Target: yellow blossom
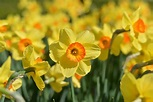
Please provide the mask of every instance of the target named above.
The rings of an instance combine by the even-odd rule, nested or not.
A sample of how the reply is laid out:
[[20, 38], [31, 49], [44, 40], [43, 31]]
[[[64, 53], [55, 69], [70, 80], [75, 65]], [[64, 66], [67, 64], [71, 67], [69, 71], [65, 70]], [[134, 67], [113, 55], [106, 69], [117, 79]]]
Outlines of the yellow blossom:
[[15, 33], [17, 36], [13, 38], [15, 39], [13, 43], [12, 41], [12, 47], [11, 49], [13, 57], [15, 60], [21, 60], [23, 56], [23, 52], [27, 46], [32, 45], [34, 48], [36, 52], [36, 54], [41, 55], [44, 53], [44, 48], [45, 46], [43, 42], [42, 41], [43, 36], [41, 36], [40, 32], [37, 30], [34, 29], [28, 32], [29, 33], [22, 31], [16, 31]]
[[[10, 76], [15, 72], [10, 70], [11, 64], [11, 59], [9, 56], [6, 61], [4, 63], [0, 68], [0, 75], [1, 73], [0, 78], [0, 87], [6, 88], [6, 87], [8, 80], [10, 77]], [[22, 83], [23, 82], [19, 79], [17, 79], [12, 83], [11, 84], [8, 88], [10, 91], [14, 91], [21, 87]], [[1, 96], [2, 92], [1, 94], [0, 92], [0, 98]]]
[[51, 87], [52, 87], [54, 91], [59, 92], [63, 91], [62, 90], [62, 86], [63, 87], [68, 85], [68, 82], [64, 82], [65, 77], [63, 75], [61, 72], [60, 66], [61, 65], [57, 64], [53, 66], [52, 66], [49, 71], [48, 71], [45, 75], [46, 80], [47, 78], [46, 83], [49, 83]]
[[39, 89], [40, 90], [42, 91], [44, 89], [45, 85], [41, 77], [42, 75], [46, 74], [49, 69], [50, 66], [49, 65], [47, 61], [41, 61], [43, 60], [39, 57], [36, 57], [35, 55], [34, 48], [32, 46], [28, 46], [25, 50], [23, 54], [24, 55], [22, 61], [24, 69], [26, 70], [30, 69], [28, 70], [32, 70], [32, 71], [27, 73], [27, 74], [30, 78], [30, 75], [33, 79], [36, 85]]
[[81, 32], [80, 34], [76, 35], [74, 33], [71, 29], [65, 28], [60, 30], [59, 41], [57, 42], [52, 43], [50, 46], [50, 56], [52, 60], [60, 64], [63, 75], [67, 77], [70, 77], [74, 75], [74, 73], [76, 73], [80, 75], [86, 75], [89, 71], [90, 73], [91, 65], [90, 60], [93, 59], [97, 58], [100, 54], [100, 48], [93, 42], [95, 42], [94, 35], [88, 31]]
[[142, 20], [139, 16], [140, 8], [139, 8], [130, 16], [125, 12], [123, 16], [122, 23], [123, 28], [127, 30], [130, 30], [130, 35], [132, 38], [132, 44], [138, 51], [142, 50], [142, 48], [141, 44], [147, 42], [147, 35], [145, 34], [146, 30], [146, 25], [144, 21], [145, 20]]
[[153, 75], [152, 73], [143, 75], [142, 77], [137, 79], [129, 72], [128, 73], [124, 73], [126, 74], [122, 77], [120, 86], [121, 90], [124, 100], [124, 102], [138, 102], [139, 99], [139, 102], [152, 102], [153, 100], [153, 88], [152, 86], [153, 82], [152, 84], [153, 80]]

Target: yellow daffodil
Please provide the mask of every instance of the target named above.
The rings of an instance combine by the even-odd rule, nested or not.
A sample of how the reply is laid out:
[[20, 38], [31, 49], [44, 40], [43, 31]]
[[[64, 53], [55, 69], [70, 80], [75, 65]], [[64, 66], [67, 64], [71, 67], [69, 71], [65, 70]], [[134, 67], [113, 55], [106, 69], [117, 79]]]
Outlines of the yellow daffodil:
[[123, 40], [120, 46], [121, 47], [121, 51], [125, 54], [129, 54], [131, 52], [132, 48], [132, 42], [131, 44], [132, 39], [129, 34], [128, 32], [124, 32], [123, 35]]
[[[0, 87], [6, 88], [6, 87], [8, 80], [10, 77], [10, 76], [15, 72], [10, 70], [11, 64], [11, 59], [9, 56], [6, 61], [4, 63], [0, 68], [0, 75], [1, 73], [0, 78]], [[19, 79], [17, 79], [12, 83], [11, 84], [8, 88], [10, 91], [14, 91], [21, 87], [22, 83], [23, 82]], [[0, 92], [0, 98], [1, 96], [2, 92], [1, 94]]]
[[97, 27], [96, 26], [92, 28], [92, 30], [95, 35], [95, 36], [97, 43], [101, 49], [101, 53], [99, 57], [97, 57], [101, 60], [106, 60], [108, 57], [109, 49], [111, 52], [111, 54], [113, 54], [117, 56], [119, 55], [120, 51], [120, 43], [121, 43], [123, 39], [122, 35], [119, 35], [115, 37], [112, 43], [112, 46], [111, 43], [113, 33], [110, 26], [108, 24], [104, 24], [102, 29], [101, 29]]
[[146, 34], [144, 34], [146, 31], [146, 23], [145, 25], [144, 20], [142, 20], [139, 16], [139, 14], [140, 8], [139, 8], [129, 17], [130, 16], [126, 13], [124, 13], [122, 21], [122, 25], [124, 29], [129, 30], [130, 30], [130, 35], [131, 35], [133, 40], [132, 43], [133, 45], [138, 51], [142, 50], [141, 42], [142, 43], [143, 43], [147, 42], [147, 38]]
[[21, 60], [23, 56], [23, 52], [28, 45], [32, 45], [34, 48], [36, 52], [36, 54], [41, 55], [44, 53], [44, 48], [45, 46], [43, 42], [42, 41], [43, 36], [41, 35], [39, 31], [34, 29], [34, 30], [29, 31], [28, 34], [26, 32], [22, 31], [17, 31], [15, 32], [17, 36], [13, 39], [15, 39], [12, 45], [11, 52], [12, 50], [13, 58], [16, 60]]
[[41, 77], [42, 75], [46, 74], [50, 67], [47, 61], [41, 61], [43, 60], [39, 57], [36, 57], [35, 55], [34, 48], [32, 46], [28, 46], [25, 50], [23, 54], [24, 56], [22, 60], [23, 66], [25, 70], [32, 70], [32, 71], [27, 73], [27, 74], [30, 78], [30, 75], [33, 79], [36, 85], [39, 89], [40, 90], [42, 91], [44, 89], [45, 85]]
[[94, 28], [93, 26], [93, 32], [95, 35], [96, 40], [98, 44], [101, 49], [101, 53], [99, 57], [97, 57], [101, 60], [106, 60], [108, 58], [108, 54], [110, 47], [112, 35], [112, 33], [109, 25], [105, 24], [104, 25], [102, 30], [99, 28], [95, 26]]
[[93, 59], [97, 58], [100, 54], [100, 48], [93, 42], [95, 42], [94, 35], [88, 31], [85, 31], [77, 35], [75, 35], [73, 31], [71, 29], [65, 28], [60, 30], [59, 41], [57, 42], [52, 43], [50, 46], [50, 56], [52, 60], [60, 64], [63, 75], [67, 77], [71, 77], [72, 76], [76, 73], [80, 75], [86, 75], [89, 71], [90, 73], [91, 65], [90, 60]]
[[125, 73], [125, 74], [122, 78], [121, 80], [120, 87], [124, 100], [124, 102], [152, 102], [153, 100], [153, 85], [152, 87], [153, 81], [153, 75], [152, 73], [143, 75], [142, 77], [137, 79], [129, 72], [127, 73]]
[[52, 66], [49, 71], [45, 74], [45, 78], [48, 80], [44, 81], [48, 84], [50, 84], [50, 85], [53, 89], [53, 90], [57, 92], [61, 92], [62, 91], [62, 87], [69, 85], [68, 84], [68, 82], [64, 82], [65, 77], [63, 75], [61, 72], [60, 66], [61, 65], [57, 64], [53, 66]]

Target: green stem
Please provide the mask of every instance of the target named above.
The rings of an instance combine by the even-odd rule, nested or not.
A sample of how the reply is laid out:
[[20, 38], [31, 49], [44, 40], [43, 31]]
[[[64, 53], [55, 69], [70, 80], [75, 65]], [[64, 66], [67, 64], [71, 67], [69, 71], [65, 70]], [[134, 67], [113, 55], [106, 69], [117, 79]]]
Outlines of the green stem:
[[1, 92], [3, 93], [1, 98], [1, 102], [4, 102], [5, 100], [5, 95], [10, 95], [9, 89], [8, 91], [7, 88], [8, 90], [10, 86], [15, 80], [23, 77], [25, 73], [25, 71], [20, 71], [18, 72], [14, 72], [10, 77], [8, 80], [8, 81], [5, 87], [6, 89], [1, 88], [0, 91]]
[[75, 97], [73, 84], [72, 80], [72, 76], [70, 79], [70, 81], [71, 93], [72, 98], [72, 102], [75, 102]]
[[153, 60], [151, 60], [149, 61], [137, 64], [134, 65], [131, 71], [132, 73], [137, 69], [141, 68], [148, 65], [152, 65], [153, 64]]
[[105, 77], [106, 78], [108, 78], [109, 69], [111, 60], [110, 51], [111, 53], [111, 47], [114, 40], [116, 36], [124, 32], [129, 32], [131, 30], [120, 29], [118, 29], [114, 31], [112, 37], [110, 44], [110, 48], [108, 52], [108, 57], [106, 67], [105, 74], [106, 72]]
[[[6, 95], [10, 96], [16, 100], [16, 102], [25, 102], [25, 101], [21, 95], [17, 92], [12, 92], [7, 89], [0, 87], [0, 92]], [[2, 97], [0, 102], [4, 102], [4, 99]], [[5, 97], [4, 96], [4, 98], [5, 98]]]
[[5, 98], [5, 95], [3, 93], [0, 101], [0, 102], [4, 102]]

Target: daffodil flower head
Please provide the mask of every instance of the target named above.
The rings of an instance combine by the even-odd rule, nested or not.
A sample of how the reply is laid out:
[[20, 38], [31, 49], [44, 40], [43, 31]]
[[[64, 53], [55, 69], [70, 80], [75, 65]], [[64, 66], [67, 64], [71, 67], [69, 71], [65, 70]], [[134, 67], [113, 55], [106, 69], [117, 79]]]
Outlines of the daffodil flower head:
[[101, 29], [97, 27], [93, 27], [92, 30], [93, 34], [94, 33], [96, 41], [97, 41], [97, 43], [101, 49], [101, 53], [99, 57], [97, 57], [101, 60], [106, 60], [108, 57], [108, 53], [111, 45], [109, 44], [111, 44], [111, 40], [112, 34], [111, 28], [108, 24], [104, 24], [102, 29]]
[[28, 46], [25, 50], [23, 54], [24, 56], [22, 60], [23, 66], [26, 71], [31, 70], [31, 71], [26, 74], [30, 77], [30, 75], [33, 79], [36, 85], [39, 89], [40, 90], [42, 91], [44, 89], [45, 85], [41, 77], [42, 75], [46, 74], [50, 67], [47, 61], [43, 61], [40, 57], [36, 57], [35, 54], [35, 52], [33, 46]]
[[142, 43], [146, 43], [147, 41], [147, 35], [145, 34], [146, 30], [146, 25], [143, 19], [141, 19], [139, 14], [140, 10], [140, 8], [139, 8], [129, 17], [130, 16], [126, 13], [124, 13], [122, 21], [122, 25], [124, 29], [129, 30], [130, 30], [130, 34], [133, 38], [132, 45], [139, 51], [142, 49], [141, 44]]
[[122, 78], [121, 80], [120, 87], [124, 100], [124, 102], [152, 102], [153, 100], [153, 86], [152, 88], [153, 80], [153, 74], [151, 73], [143, 75], [141, 78], [136, 79], [132, 74], [133, 73], [127, 72], [129, 73], [125, 73]]
[[47, 84], [51, 84], [50, 85], [53, 89], [55, 92], [61, 92], [63, 87], [69, 85], [67, 84], [69, 83], [64, 81], [65, 78], [61, 71], [60, 65], [58, 64], [54, 64], [56, 65], [53, 65], [45, 75], [46, 81]]
[[76, 73], [80, 75], [85, 75], [89, 72], [90, 72], [91, 67], [90, 60], [93, 59], [97, 58], [100, 54], [100, 48], [95, 43], [95, 39], [93, 34], [88, 31], [81, 32], [80, 34], [76, 35], [71, 29], [65, 28], [60, 30], [59, 41], [57, 42], [52, 43], [50, 46], [50, 58], [55, 62], [59, 63], [61, 67], [62, 72], [64, 76], [69, 77], [73, 76]]
[[[4, 63], [0, 68], [0, 74], [1, 72], [0, 81], [0, 87], [6, 88], [6, 86], [10, 77], [10, 76], [15, 72], [10, 70], [11, 64], [11, 57], [8, 57], [6, 61]], [[14, 80], [12, 84], [11, 82], [11, 85], [7, 88], [11, 91], [15, 91], [21, 87], [22, 83], [21, 79], [16, 79], [15, 82]], [[2, 92], [1, 94], [0, 92], [0, 98], [1, 96]]]
[[11, 49], [13, 57], [15, 60], [21, 60], [23, 56], [23, 53], [27, 46], [32, 45], [35, 49], [36, 54], [41, 55], [43, 54], [43, 50], [45, 46], [43, 42], [42, 41], [43, 35], [41, 35], [39, 31], [35, 29], [32, 30], [31, 29], [28, 33], [24, 31], [15, 31], [16, 36], [15, 39], [15, 40], [12, 45]]

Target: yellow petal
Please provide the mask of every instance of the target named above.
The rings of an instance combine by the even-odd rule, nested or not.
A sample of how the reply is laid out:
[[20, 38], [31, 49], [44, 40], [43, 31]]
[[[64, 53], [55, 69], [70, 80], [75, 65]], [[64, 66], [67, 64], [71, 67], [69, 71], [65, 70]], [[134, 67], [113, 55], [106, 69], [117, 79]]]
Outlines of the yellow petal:
[[128, 73], [124, 73], [126, 74], [122, 77], [120, 85], [121, 92], [123, 96], [125, 102], [133, 102], [136, 98], [137, 100], [137, 98], [139, 95], [139, 93], [136, 86], [136, 80], [134, 76], [129, 72], [126, 72]]
[[74, 62], [70, 60], [65, 56], [67, 55], [63, 55], [60, 60], [59, 65], [60, 63], [62, 72], [65, 77], [69, 77], [73, 76], [76, 71], [78, 66], [78, 62]]
[[62, 91], [62, 87], [67, 86], [69, 84], [65, 82], [55, 83], [57, 82], [53, 82], [50, 84], [54, 91], [58, 92]]
[[137, 39], [134, 39], [132, 43], [135, 48], [139, 51], [142, 50], [141, 44], [139, 43]]
[[15, 80], [12, 84], [13, 91], [14, 90], [16, 90], [20, 88], [22, 84], [22, 80], [20, 79]]
[[101, 50], [101, 53], [99, 57], [98, 58], [103, 61], [107, 59], [108, 58], [108, 54], [109, 50], [107, 49], [105, 50]]
[[83, 31], [85, 32], [81, 32], [81, 33], [77, 35], [76, 42], [79, 42], [83, 44], [84, 43], [89, 43], [94, 42], [95, 38], [93, 34], [88, 31]]
[[23, 65], [24, 67], [28, 67], [32, 64], [35, 59], [34, 53], [34, 49], [33, 46], [29, 46], [31, 45], [27, 46], [24, 52], [23, 51], [23, 56], [24, 56], [22, 60]]
[[111, 27], [107, 24], [104, 24], [102, 32], [103, 34], [100, 36], [104, 35], [105, 36], [111, 37], [112, 35]]
[[139, 42], [144, 43], [147, 41], [147, 38], [145, 34], [139, 34], [138, 39]]
[[50, 67], [47, 61], [43, 61], [43, 62], [38, 63], [33, 66], [35, 69], [36, 74], [39, 76], [41, 76], [45, 74], [46, 72], [47, 74], [47, 70], [48, 71]]
[[74, 87], [80, 88], [81, 87], [80, 82], [74, 75], [72, 78], [72, 79]]
[[82, 76], [83, 76], [90, 72], [91, 68], [91, 64], [90, 61], [81, 61], [80, 60], [79, 65], [77, 69], [76, 73]]
[[22, 31], [15, 31], [15, 33], [18, 37], [22, 38], [26, 38], [26, 33]]
[[67, 46], [70, 46], [68, 45], [72, 43], [75, 42], [76, 38], [75, 35], [71, 29], [65, 28], [60, 30], [59, 43], [62, 48], [67, 48]]
[[83, 60], [84, 61], [94, 59], [98, 57], [100, 55], [101, 51], [98, 45], [89, 43], [87, 44], [88, 43], [82, 45], [85, 47], [86, 54]]
[[38, 88], [38, 89], [42, 91], [45, 87], [45, 85], [41, 77], [36, 75], [37, 74], [33, 74], [32, 77], [35, 83]]
[[153, 43], [149, 43], [147, 47], [147, 50], [151, 56], [152, 58], [153, 56]]
[[1, 67], [0, 70], [1, 77], [0, 78], [1, 82], [3, 82], [7, 81], [13, 72], [14, 71], [10, 71], [11, 63], [11, 58], [9, 56], [7, 59]]
[[140, 8], [139, 8], [132, 14], [131, 18], [133, 23], [135, 23], [139, 18], [139, 16]]
[[59, 61], [61, 56], [63, 56], [66, 51], [62, 49], [58, 42], [54, 42], [56, 43], [52, 43], [49, 48], [50, 50], [50, 54], [49, 55], [51, 59], [55, 62]]
[[125, 30], [129, 30], [130, 28], [130, 24], [131, 26], [132, 22], [130, 18], [126, 12], [125, 12], [123, 16], [122, 23], [122, 25]]
[[132, 45], [130, 44], [132, 43], [127, 43], [129, 44], [121, 44], [121, 50], [124, 54], [128, 54], [131, 50]]
[[4, 51], [5, 50], [5, 46], [6, 46], [4, 42], [2, 41], [0, 41], [0, 52]]
[[121, 44], [123, 40], [123, 36], [121, 35], [119, 35], [115, 37], [113, 43], [112, 41], [111, 49], [111, 53], [112, 53], [117, 56], [119, 55], [120, 51], [120, 44]]
[[137, 82], [138, 92], [139, 90], [140, 96], [141, 96], [145, 98], [152, 98], [153, 100], [153, 74], [151, 73], [149, 74], [147, 74], [143, 76], [143, 77], [138, 79]]

